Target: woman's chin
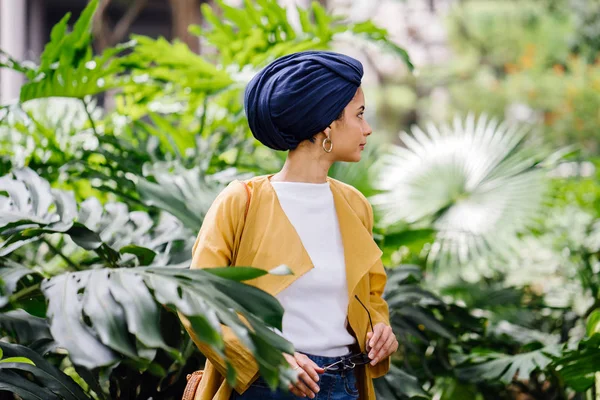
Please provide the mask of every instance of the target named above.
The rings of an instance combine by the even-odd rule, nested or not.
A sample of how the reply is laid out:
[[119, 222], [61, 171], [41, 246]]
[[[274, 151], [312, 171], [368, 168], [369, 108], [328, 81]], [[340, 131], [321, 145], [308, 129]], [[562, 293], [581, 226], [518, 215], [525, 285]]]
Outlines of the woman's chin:
[[354, 154], [350, 154], [343, 156], [345, 157], [339, 157], [341, 158], [337, 161], [348, 162], [357, 162], [361, 161], [362, 154], [360, 153], [362, 152], [358, 152]]

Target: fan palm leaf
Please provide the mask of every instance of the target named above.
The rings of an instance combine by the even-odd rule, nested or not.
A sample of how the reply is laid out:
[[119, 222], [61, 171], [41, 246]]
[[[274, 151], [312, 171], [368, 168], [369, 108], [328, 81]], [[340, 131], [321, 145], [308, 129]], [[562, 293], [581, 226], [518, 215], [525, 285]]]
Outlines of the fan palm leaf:
[[400, 136], [405, 146], [395, 146], [382, 160], [377, 187], [383, 192], [372, 197], [372, 202], [380, 214], [382, 225], [390, 225], [401, 222], [431, 226], [438, 232], [428, 255], [428, 261], [440, 265], [461, 264], [483, 255], [506, 249], [517, 235], [537, 213], [540, 208], [545, 186], [545, 172], [540, 162], [543, 158], [541, 152], [529, 149], [525, 144], [528, 132], [528, 127], [505, 124], [483, 116], [477, 119], [470, 114], [464, 122], [456, 117], [452, 126], [444, 125], [439, 128], [432, 124], [428, 124], [426, 132], [413, 126], [412, 135], [404, 131]]

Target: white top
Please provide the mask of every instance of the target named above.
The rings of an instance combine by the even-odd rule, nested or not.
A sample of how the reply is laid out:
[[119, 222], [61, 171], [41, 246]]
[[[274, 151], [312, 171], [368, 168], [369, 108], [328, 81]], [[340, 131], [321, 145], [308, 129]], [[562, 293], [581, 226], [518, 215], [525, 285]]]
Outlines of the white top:
[[314, 266], [315, 267], [299, 278], [276, 296], [284, 308], [282, 327], [282, 335], [293, 344], [298, 351], [320, 356], [333, 357], [349, 354], [348, 346], [355, 343], [355, 338], [346, 330], [347, 320], [348, 298], [343, 245], [332, 193], [328, 183], [320, 184], [288, 182], [270, 182], [276, 192], [282, 208], [298, 234]]

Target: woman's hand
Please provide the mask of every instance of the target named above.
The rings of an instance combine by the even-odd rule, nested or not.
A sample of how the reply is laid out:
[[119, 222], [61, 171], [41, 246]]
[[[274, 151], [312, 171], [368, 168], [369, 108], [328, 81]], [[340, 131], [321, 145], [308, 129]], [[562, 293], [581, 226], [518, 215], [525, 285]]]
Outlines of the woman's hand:
[[369, 351], [369, 358], [373, 361], [369, 364], [373, 366], [397, 351], [399, 344], [392, 330], [392, 328], [384, 323], [379, 323], [374, 326], [374, 332], [367, 332], [367, 351]]
[[315, 394], [319, 392], [319, 385], [316, 383], [319, 382], [319, 374], [324, 373], [324, 369], [320, 367], [304, 354], [296, 352], [293, 356], [288, 354], [284, 354], [285, 357], [294, 370], [298, 372], [298, 381], [289, 387], [290, 391], [296, 396], [314, 398]]

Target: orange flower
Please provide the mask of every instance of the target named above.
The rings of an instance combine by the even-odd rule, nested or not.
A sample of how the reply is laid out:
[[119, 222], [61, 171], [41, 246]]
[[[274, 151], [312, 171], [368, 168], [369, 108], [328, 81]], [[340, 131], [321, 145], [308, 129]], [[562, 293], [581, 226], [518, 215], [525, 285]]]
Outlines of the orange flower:
[[557, 118], [557, 113], [556, 113], [552, 111], [547, 111], [545, 112], [544, 113], [544, 124], [547, 126], [553, 126]]
[[525, 55], [520, 58], [520, 62], [521, 66], [525, 69], [529, 69], [533, 67], [534, 63], [534, 57], [529, 55]]
[[557, 64], [556, 63], [553, 67], [553, 69], [556, 74], [561, 76], [564, 75], [565, 70], [563, 65]]
[[535, 99], [537, 96], [537, 91], [535, 89], [531, 89], [527, 91], [527, 96], [528, 94], [529, 99]]
[[519, 71], [519, 67], [516, 64], [512, 63], [508, 63], [504, 65], [505, 72], [508, 74], [511, 74], [516, 73]]
[[525, 53], [521, 56], [520, 61], [521, 66], [525, 69], [529, 69], [533, 67], [534, 65], [536, 50], [535, 45], [531, 43], [527, 45], [525, 49]]

